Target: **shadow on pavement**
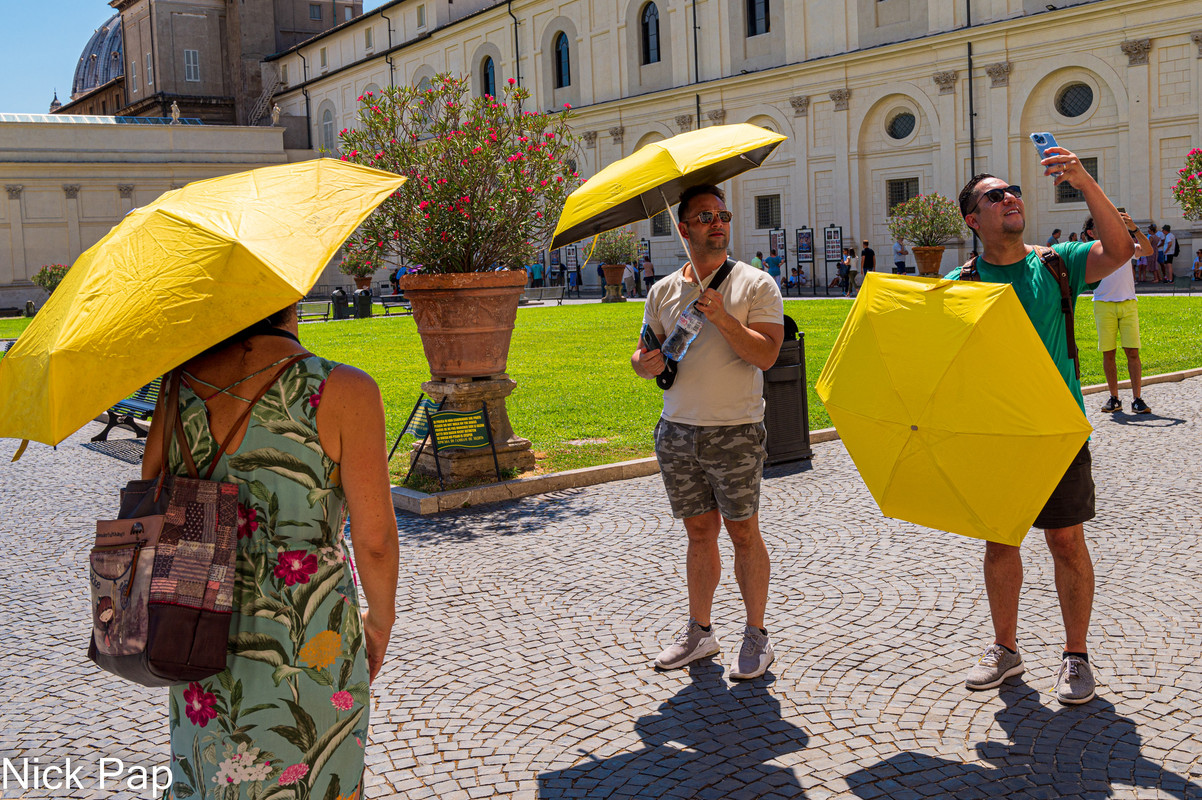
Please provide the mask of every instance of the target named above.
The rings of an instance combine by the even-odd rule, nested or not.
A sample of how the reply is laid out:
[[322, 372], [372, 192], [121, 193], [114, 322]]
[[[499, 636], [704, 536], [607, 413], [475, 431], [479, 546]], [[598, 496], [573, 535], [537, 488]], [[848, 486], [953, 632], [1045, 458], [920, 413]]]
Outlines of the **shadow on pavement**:
[[[396, 518], [402, 540], [421, 543], [469, 542], [487, 537], [506, 536], [540, 531], [549, 525], [586, 517], [610, 508], [598, 498], [590, 502], [585, 498], [574, 496], [582, 490], [568, 490], [563, 492], [511, 500], [424, 516], [397, 510]], [[569, 498], [573, 500], [569, 503], [556, 501]]]
[[971, 798], [999, 796], [1018, 798], [1106, 798], [1114, 795], [1114, 784], [1158, 790], [1157, 796], [1202, 798], [1202, 787], [1141, 756], [1141, 739], [1132, 720], [1118, 715], [1112, 704], [1100, 698], [1081, 706], [1066, 706], [1054, 711], [1041, 703], [1038, 692], [1024, 684], [1002, 686], [1000, 695], [1006, 705], [995, 717], [1010, 742], [979, 742], [975, 746], [980, 757], [992, 766], [964, 763], [914, 752], [902, 752], [846, 777], [852, 791], [861, 798], [924, 797]]
[[730, 686], [722, 679], [722, 667], [710, 661], [690, 666], [690, 683], [651, 714], [638, 718], [635, 729], [642, 740], [642, 749], [601, 760], [581, 749], [587, 760], [568, 769], [540, 774], [538, 798], [587, 798], [597, 800], [614, 797], [667, 798], [721, 797], [725, 798], [806, 797], [792, 770], [766, 762], [805, 749], [809, 738], [803, 729], [782, 719], [780, 701], [766, 690], [774, 679], [770, 670], [762, 679]]
[[1165, 428], [1185, 424], [1186, 420], [1181, 418], [1168, 417], [1156, 414], [1155, 411], [1147, 414], [1139, 415], [1130, 414], [1121, 411], [1111, 415], [1111, 421], [1117, 424], [1153, 428]]

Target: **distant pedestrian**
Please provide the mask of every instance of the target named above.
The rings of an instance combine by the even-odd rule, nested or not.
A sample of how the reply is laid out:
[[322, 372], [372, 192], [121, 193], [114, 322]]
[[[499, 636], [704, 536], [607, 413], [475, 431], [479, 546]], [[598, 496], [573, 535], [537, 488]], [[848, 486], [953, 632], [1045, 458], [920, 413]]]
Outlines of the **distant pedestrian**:
[[778, 257], [776, 249], [771, 249], [769, 257], [764, 259], [763, 266], [768, 275], [773, 278], [780, 290], [781, 286], [781, 259]]
[[1045, 244], [1049, 247], [1060, 243], [1061, 229], [1056, 228], [1058, 229], [1054, 229]]
[[624, 285], [627, 297], [635, 296], [636, 282], [636, 278], [634, 270], [631, 264], [627, 263], [624, 266], [622, 277], [622, 282]]
[[1193, 278], [1195, 280], [1202, 280], [1202, 249], [1198, 249], [1192, 262]]
[[540, 288], [544, 286], [543, 271], [543, 266], [541, 262], [535, 262], [528, 267], [531, 277], [531, 284], [532, 288]]
[[896, 274], [906, 274], [906, 264], [905, 257], [909, 252], [901, 239], [897, 239], [894, 243], [892, 248], [893, 254], [894, 268], [893, 272]]
[[863, 240], [861, 254], [861, 269], [864, 275], [875, 270], [875, 251], [869, 245], [869, 240]]
[[760, 270], [764, 270], [763, 261], [763, 256], [762, 251], [757, 251], [755, 257], [751, 260], [750, 265], [755, 268]]
[[1165, 283], [1173, 283], [1174, 275], [1172, 263], [1179, 250], [1176, 235], [1171, 232], [1171, 226], [1167, 224], [1162, 227], [1162, 237], [1160, 247], [1162, 255], [1161, 262], [1163, 265], [1163, 279]]
[[[1146, 414], [1152, 411], [1141, 397], [1142, 365], [1139, 352], [1140, 338], [1138, 307], [1133, 267], [1129, 265], [1120, 268], [1103, 278], [1093, 292], [1093, 306], [1098, 339], [1098, 349], [1102, 353], [1103, 371], [1110, 394], [1108, 401], [1101, 408], [1102, 412], [1113, 413], [1122, 411], [1122, 402], [1119, 398], [1116, 357], [1117, 347], [1120, 341], [1125, 353], [1133, 398], [1131, 409], [1135, 414]], [[1136, 243], [1136, 257], [1152, 252], [1152, 245], [1124, 211], [1119, 213]], [[1085, 221], [1083, 241], [1094, 241], [1094, 226], [1092, 217]]]
[[642, 266], [642, 279], [644, 286], [644, 292], [649, 293], [651, 287], [655, 281], [655, 273], [653, 264], [649, 256], [644, 256]]
[[1075, 242], [1080, 241], [1076, 232], [1070, 232], [1068, 239], [1069, 242]]

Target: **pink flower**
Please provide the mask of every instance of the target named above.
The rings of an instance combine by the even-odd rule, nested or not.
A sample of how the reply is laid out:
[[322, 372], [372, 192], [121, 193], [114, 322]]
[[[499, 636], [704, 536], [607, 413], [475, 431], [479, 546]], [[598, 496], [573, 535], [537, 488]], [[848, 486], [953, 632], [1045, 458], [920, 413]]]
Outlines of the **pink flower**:
[[288, 587], [300, 583], [308, 583], [311, 576], [318, 571], [318, 560], [316, 554], [308, 553], [302, 550], [280, 552], [274, 571], [275, 577], [283, 579]]
[[571, 104], [569, 103], [564, 103], [564, 107], [565, 109], [569, 109], [571, 108]]
[[354, 699], [350, 693], [346, 691], [340, 691], [332, 695], [331, 700], [331, 704], [337, 709], [344, 711], [350, 710], [354, 704]]
[[278, 780], [278, 784], [282, 786], [292, 785], [298, 782], [308, 774], [309, 770], [309, 765], [302, 763], [297, 763], [285, 769]]
[[[326, 391], [326, 382], [323, 381], [317, 385], [317, 390], [313, 394], [309, 395], [309, 407], [315, 408], [321, 404], [321, 393]], [[256, 512], [252, 511], [249, 513], [253, 514]]]
[[214, 708], [216, 699], [213, 693], [205, 691], [201, 684], [197, 682], [192, 682], [184, 693], [186, 715], [192, 723], [200, 727], [205, 727], [208, 721], [217, 718], [217, 713]]
[[257, 519], [257, 511], [253, 508], [248, 508], [239, 503], [237, 506], [237, 524], [238, 532], [237, 534], [239, 539], [250, 537], [259, 526]]
[[516, 84], [516, 80], [513, 78], [509, 78], [508, 80], [508, 84], [512, 86]]

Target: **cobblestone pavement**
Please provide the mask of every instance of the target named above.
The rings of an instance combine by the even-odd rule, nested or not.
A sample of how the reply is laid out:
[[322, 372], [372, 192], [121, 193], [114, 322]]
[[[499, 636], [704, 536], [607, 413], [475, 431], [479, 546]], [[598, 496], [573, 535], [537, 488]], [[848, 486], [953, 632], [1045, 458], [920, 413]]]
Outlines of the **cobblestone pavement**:
[[[684, 534], [669, 515], [658, 476], [427, 518], [402, 516], [399, 619], [389, 660], [376, 686], [367, 798], [629, 798], [1202, 797], [1202, 572], [1194, 544], [1202, 524], [1202, 379], [1147, 388], [1153, 416], [1100, 415], [1101, 395], [1090, 398], [1099, 517], [1087, 527], [1099, 578], [1090, 649], [1100, 680], [1099, 699], [1082, 707], [1060, 707], [1049, 692], [1058, 663], [1062, 632], [1046, 548], [1037, 532], [1028, 539], [1020, 638], [1029, 671], [1000, 690], [969, 693], [962, 676], [990, 638], [978, 542], [881, 518], [840, 443], [819, 444], [811, 468], [773, 468], [765, 483], [761, 518], [774, 565], [768, 622], [778, 657], [763, 680], [734, 684], [725, 675], [742, 621], [727, 542], [715, 614], [724, 654], [683, 671], [656, 673], [650, 660], [685, 621]], [[127, 791], [98, 790], [90, 779], [101, 756], [150, 767], [166, 763], [167, 729], [164, 692], [129, 686], [94, 669], [84, 656], [88, 623], [84, 567], [92, 520], [115, 507], [115, 488], [134, 474], [135, 467], [82, 448], [92, 426], [54, 451], [38, 445], [0, 474], [0, 510], [8, 556], [0, 564], [3, 593], [0, 756], [84, 762], [85, 791], [27, 793], [31, 797], [127, 797]], [[986, 468], [967, 480], [1006, 481]]]

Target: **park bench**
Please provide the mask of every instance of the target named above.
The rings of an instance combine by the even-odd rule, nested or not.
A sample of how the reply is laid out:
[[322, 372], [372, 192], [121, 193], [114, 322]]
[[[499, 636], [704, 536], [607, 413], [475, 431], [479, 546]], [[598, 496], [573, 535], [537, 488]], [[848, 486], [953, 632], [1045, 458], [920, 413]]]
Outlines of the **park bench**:
[[553, 300], [557, 302], [557, 305], [562, 305], [564, 297], [564, 286], [550, 286], [548, 287], [534, 287], [526, 288], [522, 297], [519, 302], [522, 305], [533, 303], [537, 303], [548, 302]]
[[153, 415], [160, 392], [162, 378], [156, 378], [155, 380], [142, 387], [129, 397], [118, 402], [107, 411], [108, 418], [106, 426], [101, 433], [92, 438], [93, 443], [107, 441], [108, 434], [115, 426], [128, 426], [135, 434], [136, 438], [144, 438], [149, 430], [139, 425], [137, 420], [148, 421]]
[[392, 294], [390, 295], [382, 295], [377, 298], [382, 305], [385, 316], [388, 316], [393, 309], [399, 309], [402, 314], [412, 314], [411, 302], [401, 294]]
[[301, 301], [298, 305], [298, 309], [297, 313], [298, 321], [306, 321], [319, 319], [323, 321], [329, 321], [331, 310], [331, 302], [327, 300], [322, 301]]

